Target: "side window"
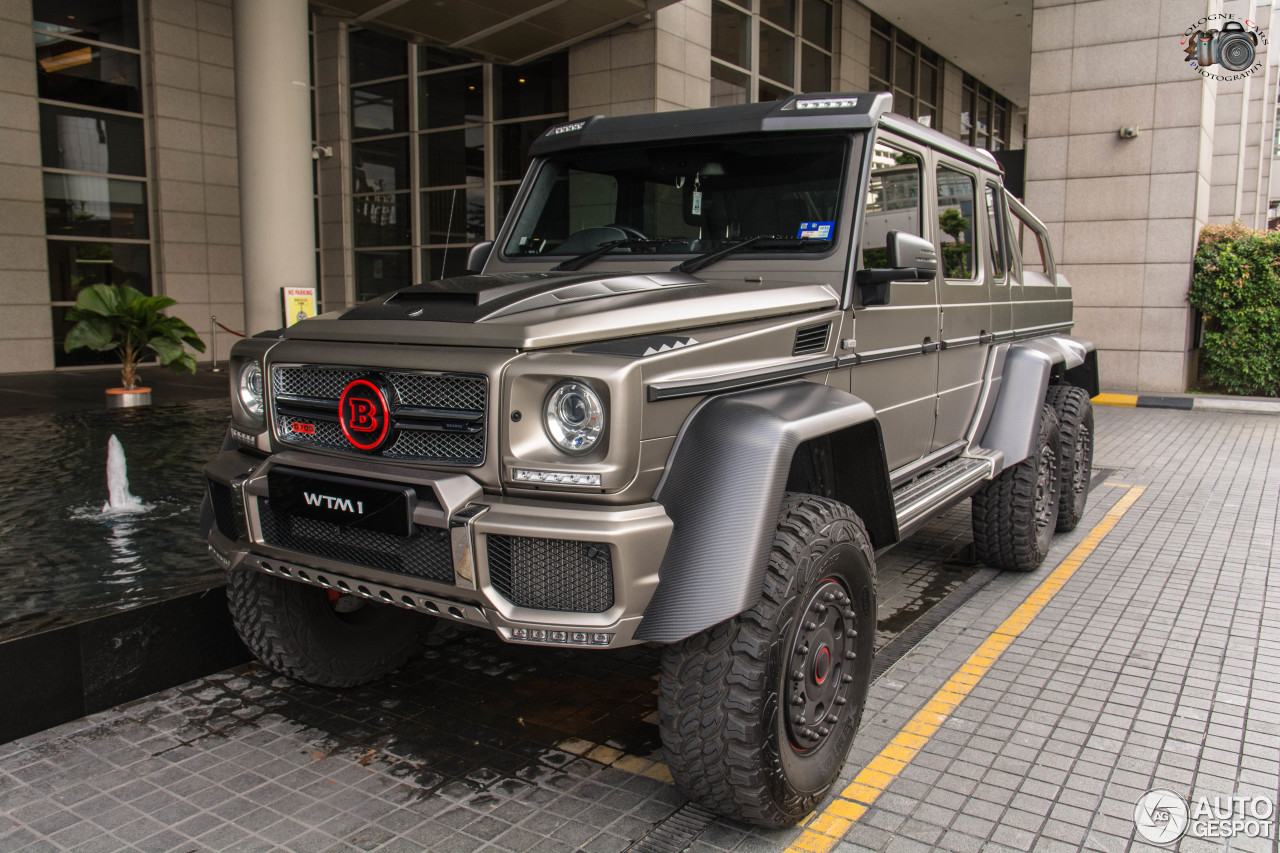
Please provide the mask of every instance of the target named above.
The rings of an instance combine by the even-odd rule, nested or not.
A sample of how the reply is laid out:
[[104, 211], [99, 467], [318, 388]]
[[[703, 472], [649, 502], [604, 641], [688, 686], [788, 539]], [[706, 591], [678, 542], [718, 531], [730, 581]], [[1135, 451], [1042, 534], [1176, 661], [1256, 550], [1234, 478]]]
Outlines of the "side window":
[[989, 254], [993, 279], [999, 283], [1004, 283], [1006, 276], [1006, 245], [1003, 208], [998, 185], [988, 183], [985, 188], [985, 192], [989, 229]]
[[866, 202], [862, 236], [863, 268], [887, 268], [887, 233], [892, 230], [921, 235], [921, 160], [917, 155], [878, 141], [874, 147]]
[[[1022, 260], [1019, 245], [1017, 227], [1013, 224], [1015, 220], [1010, 215], [1004, 223], [1004, 228], [1010, 277], [1017, 283], [1021, 275]], [[1006, 202], [1004, 208], [1007, 212], [1010, 208]]]
[[975, 210], [975, 183], [972, 177], [941, 165], [937, 170], [938, 210], [938, 224], [941, 237], [942, 257], [946, 279], [973, 279], [976, 275], [975, 230], [973, 226]]

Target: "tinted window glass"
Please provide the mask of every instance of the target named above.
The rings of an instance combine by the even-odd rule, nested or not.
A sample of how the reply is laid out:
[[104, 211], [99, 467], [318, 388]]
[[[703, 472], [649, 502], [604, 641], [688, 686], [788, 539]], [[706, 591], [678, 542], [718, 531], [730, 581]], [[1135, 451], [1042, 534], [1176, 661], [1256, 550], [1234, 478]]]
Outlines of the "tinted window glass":
[[146, 186], [143, 182], [76, 174], [44, 173], [44, 192], [46, 211], [46, 230], [48, 234], [102, 238], [122, 238], [145, 239], [149, 236], [146, 197]]
[[421, 135], [420, 140], [420, 185], [425, 186], [446, 186], [482, 182], [484, 175], [484, 132], [482, 127], [473, 127], [459, 130], [438, 132]]
[[362, 30], [349, 33], [348, 42], [350, 58], [350, 82], [353, 83], [402, 75], [407, 73], [407, 42], [367, 30]]
[[99, 46], [54, 39], [35, 33], [39, 97], [131, 112], [141, 112], [140, 59], [137, 54]]
[[567, 100], [568, 86], [567, 52], [549, 58], [517, 67], [494, 67], [494, 118], [503, 119], [566, 112], [568, 108]]
[[989, 184], [985, 187], [985, 192], [989, 226], [988, 231], [990, 235], [989, 246], [989, 253], [992, 270], [992, 277], [997, 280], [1004, 280], [1006, 271], [1005, 260], [1005, 229], [1003, 223], [1003, 212], [998, 188], [993, 185]]
[[368, 247], [405, 245], [411, 243], [410, 214], [410, 193], [386, 194], [364, 195], [353, 198], [353, 224], [354, 242], [356, 246]]
[[975, 187], [973, 177], [945, 167], [939, 167], [937, 171], [938, 195], [938, 224], [945, 276], [952, 279], [972, 279], [976, 274], [975, 231], [973, 225], [975, 209], [974, 204]]
[[443, 128], [483, 121], [483, 70], [478, 66], [423, 76], [419, 79], [419, 124], [421, 128]]
[[873, 150], [872, 166], [866, 200], [862, 238], [863, 264], [865, 268], [887, 268], [887, 235], [890, 230], [922, 235], [920, 210], [921, 194], [921, 161], [916, 155], [878, 141]]
[[34, 0], [32, 8], [35, 27], [46, 32], [60, 33], [134, 48], [138, 47], [137, 12], [137, 0]]
[[144, 244], [118, 243], [99, 243], [57, 240], [47, 240], [52, 301], [73, 302], [81, 289], [96, 284], [128, 285], [145, 293], [151, 293], [149, 246]]
[[353, 168], [353, 192], [386, 191], [409, 188], [410, 179], [408, 139], [400, 138], [352, 144]]
[[408, 121], [407, 82], [402, 80], [360, 87], [351, 87], [352, 115], [352, 132], [355, 137], [381, 135], [407, 131]]
[[410, 250], [391, 251], [355, 251], [355, 272], [357, 300], [362, 301], [392, 290], [410, 285], [412, 276]]
[[484, 239], [485, 227], [485, 211], [484, 190], [479, 187], [432, 191], [421, 193], [422, 243], [431, 244], [462, 242], [473, 243]]
[[145, 164], [142, 120], [48, 104], [40, 104], [42, 160], [45, 167], [91, 172], [141, 176], [145, 175]]

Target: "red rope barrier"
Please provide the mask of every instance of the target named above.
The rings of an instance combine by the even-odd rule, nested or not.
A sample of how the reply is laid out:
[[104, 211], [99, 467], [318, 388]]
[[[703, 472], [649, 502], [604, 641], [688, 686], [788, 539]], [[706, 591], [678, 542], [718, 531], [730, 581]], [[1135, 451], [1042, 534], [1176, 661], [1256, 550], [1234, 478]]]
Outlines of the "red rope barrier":
[[239, 337], [245, 337], [244, 333], [236, 331], [226, 326], [220, 322], [215, 320], [215, 324], [222, 329], [227, 332]]

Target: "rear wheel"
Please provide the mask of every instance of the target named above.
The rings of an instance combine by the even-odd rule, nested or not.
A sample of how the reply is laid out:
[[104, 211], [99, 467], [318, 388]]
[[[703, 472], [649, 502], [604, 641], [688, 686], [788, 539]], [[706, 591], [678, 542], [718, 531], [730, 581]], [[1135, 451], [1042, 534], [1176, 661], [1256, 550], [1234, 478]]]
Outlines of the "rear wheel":
[[250, 651], [264, 664], [283, 674], [314, 685], [329, 687], [349, 687], [373, 681], [395, 670], [419, 649], [436, 620], [397, 607], [374, 603], [352, 596], [332, 597], [329, 591], [249, 570], [228, 572], [228, 600], [235, 627]]
[[1032, 571], [1042, 563], [1051, 545], [1059, 513], [1060, 475], [1058, 422], [1052, 406], [1042, 406], [1036, 444], [1027, 458], [1006, 469], [974, 495], [972, 501], [972, 524], [978, 560], [992, 567], [1015, 571]]
[[1059, 508], [1056, 526], [1057, 532], [1068, 532], [1076, 527], [1083, 515], [1087, 501], [1092, 469], [1094, 419], [1089, 394], [1079, 387], [1059, 385], [1050, 388], [1046, 400], [1054, 409], [1059, 421], [1061, 467]]
[[669, 648], [663, 657], [659, 707], [662, 734], [672, 776], [686, 794], [707, 808], [746, 822], [771, 827], [792, 826], [812, 810], [828, 792], [844, 763], [857, 729], [870, 680], [876, 623], [876, 588], [873, 551], [863, 524], [847, 506], [828, 499], [799, 494], [784, 501], [759, 602], [753, 608]]

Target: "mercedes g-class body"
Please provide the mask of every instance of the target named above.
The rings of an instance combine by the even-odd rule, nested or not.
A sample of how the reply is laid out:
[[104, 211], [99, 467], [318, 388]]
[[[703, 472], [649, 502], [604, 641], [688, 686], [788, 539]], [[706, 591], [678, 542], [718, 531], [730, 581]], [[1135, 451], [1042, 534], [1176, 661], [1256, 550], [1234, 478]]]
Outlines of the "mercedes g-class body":
[[1085, 508], [1092, 451], [1091, 397], [1098, 391], [1094, 346], [1072, 337], [1071, 286], [1057, 273], [1045, 226], [1005, 190], [995, 158], [889, 112], [889, 94], [819, 94], [724, 108], [563, 122], [533, 143], [531, 165], [496, 240], [472, 249], [468, 274], [409, 287], [236, 344], [230, 356], [232, 423], [223, 451], [207, 466], [209, 553], [228, 571], [230, 608], [243, 640], [266, 665], [309, 683], [344, 687], [377, 678], [403, 663], [441, 620], [489, 628], [509, 643], [606, 650], [643, 642], [664, 644], [659, 719], [671, 773], [686, 794], [715, 811], [769, 827], [796, 823], [827, 794], [850, 749], [870, 680], [876, 622], [875, 556], [956, 503], [970, 497], [977, 556], [991, 566], [1027, 572], [1042, 562], [1054, 531], [1074, 528]]

